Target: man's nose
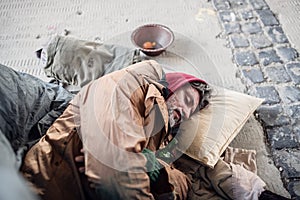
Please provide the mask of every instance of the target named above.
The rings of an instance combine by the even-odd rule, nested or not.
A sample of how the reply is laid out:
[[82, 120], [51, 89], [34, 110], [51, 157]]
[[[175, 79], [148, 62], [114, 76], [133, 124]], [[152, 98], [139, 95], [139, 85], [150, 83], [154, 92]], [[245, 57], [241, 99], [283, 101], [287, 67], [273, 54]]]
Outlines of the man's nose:
[[192, 112], [192, 108], [188, 107], [189, 106], [184, 106], [183, 109], [184, 119], [187, 119], [191, 116]]

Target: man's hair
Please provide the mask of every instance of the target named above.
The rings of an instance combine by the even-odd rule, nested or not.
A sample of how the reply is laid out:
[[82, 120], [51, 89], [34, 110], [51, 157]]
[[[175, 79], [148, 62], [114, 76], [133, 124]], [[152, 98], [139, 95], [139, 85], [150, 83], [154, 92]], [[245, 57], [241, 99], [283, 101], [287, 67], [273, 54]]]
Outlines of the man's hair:
[[199, 104], [198, 106], [198, 110], [200, 110], [207, 106], [209, 104], [209, 100], [211, 96], [212, 89], [208, 84], [199, 82], [190, 82], [189, 84], [199, 92], [200, 96]]

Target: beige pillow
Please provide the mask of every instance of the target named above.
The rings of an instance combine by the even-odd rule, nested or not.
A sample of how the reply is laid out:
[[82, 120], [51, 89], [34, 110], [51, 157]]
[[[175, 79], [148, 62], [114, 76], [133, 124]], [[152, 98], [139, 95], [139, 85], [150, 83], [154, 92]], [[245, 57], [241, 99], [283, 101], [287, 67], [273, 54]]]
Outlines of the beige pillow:
[[208, 166], [213, 168], [222, 154], [241, 129], [252, 114], [264, 100], [234, 91], [214, 86], [210, 103], [207, 107], [196, 113], [188, 120], [182, 123], [176, 136], [178, 143], [178, 149], [182, 152]]

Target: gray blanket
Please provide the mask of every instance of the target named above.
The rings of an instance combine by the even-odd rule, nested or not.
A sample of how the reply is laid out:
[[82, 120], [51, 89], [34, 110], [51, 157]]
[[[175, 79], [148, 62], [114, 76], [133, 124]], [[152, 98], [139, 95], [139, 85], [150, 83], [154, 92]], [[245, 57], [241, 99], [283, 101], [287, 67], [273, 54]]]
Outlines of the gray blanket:
[[31, 200], [35, 199], [26, 187], [23, 178], [18, 174], [18, 170], [21, 164], [23, 156], [30, 147], [42, 136], [57, 117], [61, 115], [64, 110], [67, 106], [73, 95], [60, 86], [44, 82], [28, 74], [19, 73], [8, 67], [0, 64], [0, 97], [0, 153], [0, 199], [25, 199]]
[[67, 106], [69, 101], [72, 99], [73, 95], [58, 85], [44, 82], [37, 78], [27, 74], [17, 72], [12, 69], [2, 65], [0, 65], [0, 84], [1, 82], [0, 91], [0, 129], [7, 139], [10, 142], [15, 153], [18, 154], [25, 148], [31, 145], [31, 143], [40, 138], [54, 121], [57, 117], [61, 115], [64, 110]]

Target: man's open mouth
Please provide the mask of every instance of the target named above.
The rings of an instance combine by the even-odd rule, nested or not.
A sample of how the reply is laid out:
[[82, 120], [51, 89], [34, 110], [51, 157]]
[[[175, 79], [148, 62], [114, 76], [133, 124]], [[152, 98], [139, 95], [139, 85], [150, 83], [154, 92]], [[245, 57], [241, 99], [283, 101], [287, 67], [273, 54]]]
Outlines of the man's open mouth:
[[181, 114], [179, 110], [175, 109], [174, 112], [174, 120], [176, 125], [180, 123], [181, 121]]

